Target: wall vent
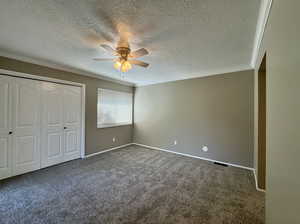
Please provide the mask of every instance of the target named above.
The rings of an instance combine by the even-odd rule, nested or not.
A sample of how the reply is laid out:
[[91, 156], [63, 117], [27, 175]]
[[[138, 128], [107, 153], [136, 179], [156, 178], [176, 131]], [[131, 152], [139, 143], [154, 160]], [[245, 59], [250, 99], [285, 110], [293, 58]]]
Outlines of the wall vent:
[[223, 166], [224, 167], [228, 167], [228, 165], [226, 164], [220, 163], [218, 162], [214, 162], [215, 165]]

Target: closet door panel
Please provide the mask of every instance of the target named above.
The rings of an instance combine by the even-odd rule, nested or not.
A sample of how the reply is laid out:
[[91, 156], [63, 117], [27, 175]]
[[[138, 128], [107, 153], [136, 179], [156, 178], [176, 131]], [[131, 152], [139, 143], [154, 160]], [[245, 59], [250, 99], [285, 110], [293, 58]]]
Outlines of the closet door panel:
[[11, 158], [9, 146], [10, 145], [9, 141], [9, 137], [7, 136], [1, 136], [0, 139], [0, 179], [2, 179], [11, 176], [11, 165], [10, 156]]
[[65, 131], [66, 143], [65, 153], [67, 154], [70, 153], [77, 151], [78, 151], [78, 131], [75, 129], [71, 130], [67, 130]]
[[16, 175], [35, 170], [40, 168], [40, 121], [40, 82], [32, 80], [17, 78], [15, 78], [13, 92], [13, 127], [14, 131], [13, 136], [13, 174]]
[[42, 167], [46, 167], [63, 162], [64, 133], [63, 111], [63, 85], [53, 83], [43, 82], [42, 85], [42, 147]]
[[64, 159], [66, 161], [80, 157], [80, 152], [81, 120], [81, 88], [72, 86], [65, 86], [64, 91], [64, 124], [65, 130], [64, 134], [65, 138]]
[[12, 175], [12, 151], [11, 146], [12, 142], [12, 138], [10, 133], [12, 129], [11, 128], [11, 94], [12, 78], [11, 78], [7, 76], [0, 75], [0, 179], [2, 179], [8, 177]]
[[10, 108], [9, 101], [10, 91], [11, 81], [9, 77], [1, 76], [0, 77], [0, 131], [3, 132], [4, 130], [5, 134], [8, 129], [9, 131], [9, 121], [10, 123], [9, 116], [9, 106]]
[[62, 139], [62, 134], [58, 132], [59, 133], [48, 133], [47, 136], [47, 142], [48, 140], [47, 148], [48, 146], [47, 154], [48, 160], [59, 158], [59, 161], [62, 156], [63, 156]]

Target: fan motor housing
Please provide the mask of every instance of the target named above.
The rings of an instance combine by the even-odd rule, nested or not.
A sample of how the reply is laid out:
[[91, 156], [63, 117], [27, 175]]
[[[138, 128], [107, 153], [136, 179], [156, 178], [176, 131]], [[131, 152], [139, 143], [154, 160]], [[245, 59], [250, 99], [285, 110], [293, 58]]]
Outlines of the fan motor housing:
[[116, 49], [118, 53], [122, 58], [127, 59], [127, 58], [130, 53], [130, 48], [124, 47], [117, 47]]

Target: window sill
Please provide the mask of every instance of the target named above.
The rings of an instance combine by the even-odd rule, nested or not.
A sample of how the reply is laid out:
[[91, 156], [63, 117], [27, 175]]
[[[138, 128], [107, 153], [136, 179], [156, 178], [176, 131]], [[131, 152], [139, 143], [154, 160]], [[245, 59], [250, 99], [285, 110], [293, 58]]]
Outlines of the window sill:
[[125, 126], [132, 125], [132, 123], [119, 123], [117, 124], [99, 124], [98, 123], [97, 128], [109, 128], [114, 127]]

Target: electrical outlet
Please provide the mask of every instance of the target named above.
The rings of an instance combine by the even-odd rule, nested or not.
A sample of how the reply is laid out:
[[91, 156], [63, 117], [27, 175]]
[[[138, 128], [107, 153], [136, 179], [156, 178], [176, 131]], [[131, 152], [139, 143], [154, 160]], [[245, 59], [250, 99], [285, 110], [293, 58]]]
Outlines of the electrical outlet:
[[116, 141], [116, 137], [113, 137], [112, 141], [115, 142]]
[[207, 152], [208, 151], [208, 147], [206, 146], [202, 146], [202, 151]]
[[177, 140], [175, 140], [174, 143], [174, 145], [177, 145]]

